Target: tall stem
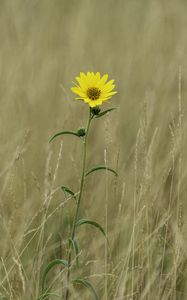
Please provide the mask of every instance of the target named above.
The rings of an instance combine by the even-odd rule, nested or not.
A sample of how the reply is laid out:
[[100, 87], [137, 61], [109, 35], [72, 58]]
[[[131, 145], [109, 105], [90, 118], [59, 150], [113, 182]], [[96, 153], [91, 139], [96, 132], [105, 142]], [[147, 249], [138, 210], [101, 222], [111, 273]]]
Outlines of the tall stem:
[[[75, 214], [72, 226], [71, 239], [73, 240], [75, 236], [76, 222], [77, 222], [80, 206], [80, 204], [82, 196], [84, 184], [85, 174], [86, 161], [87, 155], [87, 146], [88, 136], [90, 125], [92, 118], [91, 109], [89, 109], [89, 116], [87, 125], [86, 129], [86, 133], [84, 139], [83, 160], [82, 158], [82, 171], [80, 187], [80, 191], [77, 203]], [[65, 292], [65, 300], [68, 300], [69, 298], [69, 294], [70, 276], [71, 270], [72, 252], [71, 247], [70, 245], [69, 252], [68, 261], [67, 280], [67, 286]]]

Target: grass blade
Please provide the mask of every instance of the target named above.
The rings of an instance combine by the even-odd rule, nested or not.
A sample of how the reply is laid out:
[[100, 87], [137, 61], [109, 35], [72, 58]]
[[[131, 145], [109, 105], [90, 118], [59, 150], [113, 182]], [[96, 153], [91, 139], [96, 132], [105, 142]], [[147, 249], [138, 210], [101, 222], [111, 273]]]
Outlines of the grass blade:
[[86, 175], [87, 176], [93, 172], [95, 171], [102, 170], [107, 170], [113, 173], [117, 176], [118, 176], [117, 172], [111, 168], [107, 166], [103, 165], [99, 165], [99, 166], [94, 167], [87, 172]]
[[1, 294], [0, 295], [0, 299], [4, 300], [8, 300], [9, 299], [5, 296]]
[[42, 291], [44, 291], [46, 277], [48, 273], [54, 266], [59, 265], [64, 265], [62, 266], [66, 267], [68, 266], [68, 262], [66, 260], [60, 259], [56, 259], [52, 261], [47, 265], [47, 266], [44, 271], [42, 277]]
[[63, 135], [68, 135], [66, 134], [72, 135], [76, 135], [74, 136], [80, 137], [78, 133], [73, 131], [62, 131], [58, 133], [53, 136], [49, 141], [49, 143], [55, 139], [57, 137]]
[[52, 296], [59, 299], [62, 299], [62, 297], [54, 293], [45, 293], [41, 295], [40, 294], [39, 298], [36, 299], [39, 300], [45, 300], [49, 297]]
[[94, 297], [95, 300], [99, 300], [99, 298], [96, 291], [95, 290], [95, 289], [91, 283], [85, 279], [76, 279], [71, 283], [76, 284], [80, 284], [84, 286], [85, 287], [90, 290], [90, 291]]
[[76, 226], [79, 226], [84, 224], [88, 224], [94, 226], [98, 229], [99, 229], [101, 233], [105, 236], [106, 239], [107, 237], [105, 231], [102, 226], [98, 223], [92, 220], [88, 219], [81, 219], [76, 222]]
[[79, 252], [79, 248], [78, 243], [76, 239], [69, 239], [69, 242], [73, 249], [76, 256], [76, 266], [79, 267], [79, 261], [78, 257], [80, 250]]

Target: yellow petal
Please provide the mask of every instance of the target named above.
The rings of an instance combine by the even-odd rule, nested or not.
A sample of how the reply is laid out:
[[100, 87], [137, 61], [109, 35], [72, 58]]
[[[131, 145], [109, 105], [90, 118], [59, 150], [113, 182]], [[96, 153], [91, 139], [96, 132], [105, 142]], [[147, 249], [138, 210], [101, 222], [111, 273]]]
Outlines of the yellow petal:
[[81, 97], [85, 97], [86, 95], [80, 88], [74, 87], [70, 89], [73, 91], [71, 92], [73, 92]]
[[97, 80], [100, 81], [101, 75], [100, 77], [100, 72], [97, 72], [96, 75]]
[[102, 100], [100, 98], [99, 100], [95, 100], [93, 101], [95, 105], [95, 106], [100, 105], [102, 104]]
[[83, 98], [84, 102], [89, 103], [91, 100], [88, 98], [84, 98], [84, 100]]
[[87, 72], [87, 77], [86, 75], [85, 81], [88, 87], [91, 87], [93, 83], [93, 74], [90, 73], [92, 72]]
[[77, 97], [76, 96], [75, 100], [79, 100], [83, 101], [85, 99]]
[[85, 79], [86, 78], [86, 74], [84, 72], [80, 72], [80, 77], [81, 79]]
[[94, 102], [96, 101], [90, 101], [89, 104], [89, 106], [93, 108], [94, 107], [98, 105]]
[[[95, 72], [88, 72], [85, 74], [84, 72], [80, 72], [80, 74], [76, 79], [77, 83], [74, 83], [75, 86], [71, 88], [72, 92], [73, 92], [79, 96], [79, 97], [75, 98], [78, 100], [82, 100], [87, 103], [88, 103], [90, 107], [94, 107], [98, 105], [101, 105], [103, 101], [107, 101], [108, 100], [114, 95], [118, 92], [114, 91], [113, 91], [115, 87], [114, 80], [109, 80], [111, 81], [107, 82], [108, 78], [108, 74], [104, 74], [101, 78], [101, 76], [99, 72], [93, 73]], [[99, 99], [95, 100], [89, 99], [87, 95], [87, 91], [89, 87], [92, 87], [99, 88], [101, 92]]]
[[99, 83], [99, 86], [103, 86], [106, 82], [108, 78], [108, 74], [105, 74], [101, 79]]
[[118, 92], [114, 91], [112, 92], [102, 92], [101, 94], [101, 98], [104, 97], [108, 97], [116, 94]]
[[76, 79], [82, 89], [85, 91], [88, 87], [86, 84], [85, 80], [83, 78], [77, 77], [76, 78]]
[[105, 84], [104, 89], [109, 87], [113, 85], [114, 81], [115, 80], [111, 80], [109, 81]]

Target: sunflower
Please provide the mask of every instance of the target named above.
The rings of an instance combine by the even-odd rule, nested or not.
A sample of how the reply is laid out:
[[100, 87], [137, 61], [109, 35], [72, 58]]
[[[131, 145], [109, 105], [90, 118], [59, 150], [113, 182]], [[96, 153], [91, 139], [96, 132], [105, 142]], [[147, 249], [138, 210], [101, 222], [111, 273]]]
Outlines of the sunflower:
[[84, 102], [88, 103], [90, 107], [94, 107], [97, 106], [102, 105], [103, 102], [109, 100], [115, 93], [116, 95], [116, 91], [113, 91], [115, 87], [114, 83], [114, 79], [107, 82], [108, 76], [108, 74], [105, 74], [105, 75], [101, 77], [100, 73], [98, 71], [95, 75], [93, 72], [87, 72], [87, 74], [80, 72], [80, 76], [75, 78], [78, 83], [73, 83], [76, 85], [70, 89], [80, 97], [75, 98], [75, 99], [84, 101]]

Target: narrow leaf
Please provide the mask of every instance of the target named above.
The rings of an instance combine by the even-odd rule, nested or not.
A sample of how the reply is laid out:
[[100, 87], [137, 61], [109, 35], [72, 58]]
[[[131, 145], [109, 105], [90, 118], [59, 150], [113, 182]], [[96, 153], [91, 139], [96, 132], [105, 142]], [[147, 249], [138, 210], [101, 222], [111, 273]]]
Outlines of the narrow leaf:
[[9, 299], [5, 296], [1, 294], [0, 295], [0, 299], [7, 300]]
[[95, 118], [97, 118], [101, 117], [110, 112], [118, 108], [111, 108], [109, 109], [108, 109], [99, 113], [100, 114], [95, 115]]
[[79, 252], [79, 248], [78, 243], [76, 239], [69, 239], [69, 242], [73, 249], [76, 256], [76, 264], [78, 268], [79, 266], [79, 262], [78, 257], [80, 250]]
[[40, 294], [39, 298], [36, 299], [39, 300], [45, 300], [49, 297], [52, 296], [59, 299], [62, 299], [62, 297], [54, 293], [45, 293], [41, 295]]
[[52, 261], [47, 265], [47, 266], [44, 271], [42, 277], [42, 291], [44, 291], [44, 289], [46, 277], [48, 273], [54, 266], [59, 265], [64, 265], [62, 266], [66, 267], [68, 266], [68, 262], [66, 260], [60, 259], [56, 259]]
[[86, 175], [87, 176], [91, 173], [95, 171], [102, 170], [107, 170], [113, 173], [117, 176], [118, 176], [117, 172], [115, 171], [111, 168], [107, 166], [103, 165], [99, 165], [99, 166], [94, 167], [87, 172]]
[[101, 232], [105, 237], [106, 239], [107, 237], [105, 231], [102, 226], [98, 223], [92, 220], [88, 219], [81, 219], [76, 222], [76, 226], [79, 226], [84, 224], [88, 224], [94, 226], [100, 230]]
[[67, 187], [66, 186], [62, 186], [61, 188], [64, 193], [65, 196], [65, 198], [67, 194], [69, 194], [74, 197], [75, 201], [76, 200], [76, 196], [75, 196], [74, 192]]
[[96, 291], [95, 290], [95, 289], [91, 283], [85, 279], [75, 279], [74, 281], [73, 279], [73, 284], [80, 284], [84, 286], [85, 287], [90, 290], [90, 291], [94, 297], [95, 300], [99, 300], [99, 298]]
[[49, 141], [49, 143], [52, 141], [54, 141], [52, 140], [59, 136], [64, 135], [71, 134], [69, 135], [74, 135], [78, 137], [79, 137], [78, 133], [73, 131], [62, 131], [58, 133], [53, 136]]

